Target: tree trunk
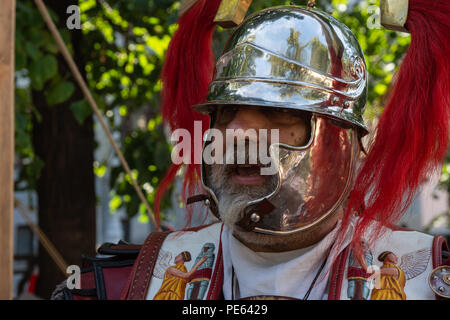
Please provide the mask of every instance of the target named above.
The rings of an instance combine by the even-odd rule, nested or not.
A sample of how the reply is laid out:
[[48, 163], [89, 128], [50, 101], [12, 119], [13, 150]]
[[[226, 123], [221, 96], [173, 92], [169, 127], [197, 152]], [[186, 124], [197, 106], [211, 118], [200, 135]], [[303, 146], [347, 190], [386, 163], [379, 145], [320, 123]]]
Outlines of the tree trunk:
[[[94, 136], [93, 127], [93, 117], [89, 116], [81, 126], [75, 119], [70, 108], [71, 103], [84, 98], [78, 86], [70, 99], [60, 104], [48, 107], [44, 91], [33, 91], [32, 95], [33, 103], [42, 116], [40, 123], [35, 119], [33, 125], [33, 145], [36, 154], [43, 160], [45, 164], [37, 183], [39, 225], [69, 265], [73, 264], [81, 265], [81, 254], [93, 255], [95, 251], [95, 227], [96, 205], [93, 165]], [[67, 277], [61, 272], [42, 246], [39, 246], [39, 276], [37, 285], [36, 294], [43, 298], [49, 298], [56, 285]], [[64, 28], [67, 17], [66, 8], [72, 4], [78, 4], [74, 1], [46, 0], [46, 5], [55, 12], [59, 19], [58, 28]], [[74, 51], [74, 58], [84, 76], [84, 68], [81, 64], [82, 58], [81, 48], [82, 42], [82, 34], [80, 30], [71, 30], [72, 44]], [[58, 69], [61, 75], [68, 75], [69, 71], [63, 57], [58, 55]], [[75, 82], [72, 76], [65, 78]]]

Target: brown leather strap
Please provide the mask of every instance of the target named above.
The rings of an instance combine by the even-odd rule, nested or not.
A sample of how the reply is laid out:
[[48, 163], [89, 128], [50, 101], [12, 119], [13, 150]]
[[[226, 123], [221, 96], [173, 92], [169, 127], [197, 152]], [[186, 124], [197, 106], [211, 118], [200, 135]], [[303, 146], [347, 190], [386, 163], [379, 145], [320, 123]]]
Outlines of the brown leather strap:
[[442, 265], [442, 251], [449, 251], [448, 245], [445, 238], [444, 237], [440, 235], [435, 235], [433, 241], [432, 249], [433, 269], [438, 267]]
[[124, 245], [118, 244], [120, 245], [111, 245], [109, 248], [113, 250], [140, 250], [142, 247], [142, 245]]
[[[219, 242], [219, 247], [216, 259], [216, 263], [211, 280], [209, 292], [206, 300], [218, 300], [222, 293], [224, 274], [223, 256], [222, 251], [222, 241]], [[220, 235], [222, 235], [223, 227], [223, 223], [222, 225]]]
[[145, 300], [157, 258], [161, 247], [165, 239], [170, 232], [152, 232], [147, 238], [134, 265], [129, 284], [129, 288], [127, 296], [127, 300]]
[[198, 194], [200, 195], [195, 195], [188, 198], [186, 202], [187, 205], [197, 202], [202, 201], [208, 200], [211, 198], [208, 195], [204, 194]]
[[208, 208], [209, 206], [209, 208], [213, 214], [215, 216], [220, 219], [220, 214], [219, 216], [217, 205], [213, 198], [209, 195], [205, 194], [198, 194], [200, 195], [195, 195], [188, 198], [186, 202], [187, 205], [189, 205], [196, 202], [203, 201]]
[[340, 300], [341, 292], [342, 285], [345, 274], [345, 270], [346, 264], [351, 250], [350, 245], [340, 253], [333, 264], [331, 273], [330, 278], [330, 282], [328, 296], [328, 300]]

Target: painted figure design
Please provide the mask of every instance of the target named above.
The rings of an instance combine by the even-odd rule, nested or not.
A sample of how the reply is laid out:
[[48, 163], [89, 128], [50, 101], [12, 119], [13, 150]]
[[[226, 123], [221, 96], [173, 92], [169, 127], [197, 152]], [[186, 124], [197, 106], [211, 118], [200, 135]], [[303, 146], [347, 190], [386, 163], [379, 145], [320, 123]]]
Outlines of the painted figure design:
[[[174, 260], [175, 265], [170, 266], [167, 268], [164, 267], [171, 261], [171, 253], [160, 250], [157, 267], [156, 265], [153, 275], [158, 278], [163, 279], [163, 282], [160, 288], [152, 300], [184, 300], [186, 286], [192, 275], [196, 272], [200, 265], [206, 261], [206, 257], [199, 259], [189, 273], [184, 263], [191, 261], [191, 255], [189, 251], [183, 251], [176, 256]], [[167, 270], [163, 273], [161, 271], [163, 270]]]
[[358, 261], [352, 252], [350, 253], [349, 260], [349, 265], [347, 273], [348, 284], [347, 295], [349, 299], [354, 300], [368, 300], [370, 296], [370, 283], [369, 279], [371, 275], [367, 272], [368, 266], [372, 265], [373, 256], [370, 250], [363, 243], [364, 249], [365, 247], [363, 261]]
[[211, 277], [212, 272], [212, 268], [214, 264], [215, 256], [214, 251], [216, 246], [212, 243], [205, 243], [201, 251], [198, 255], [196, 259], [196, 264], [200, 261], [204, 261], [199, 267], [196, 272], [192, 275], [187, 291], [187, 300], [203, 300], [205, 294]]
[[407, 280], [411, 279], [421, 274], [426, 270], [431, 254], [431, 250], [426, 248], [402, 255], [400, 265], [397, 266], [398, 258], [392, 251], [384, 251], [378, 256], [378, 260], [383, 263], [380, 269], [380, 284], [379, 288], [374, 288], [371, 296], [371, 300], [406, 300], [406, 296], [404, 289]]

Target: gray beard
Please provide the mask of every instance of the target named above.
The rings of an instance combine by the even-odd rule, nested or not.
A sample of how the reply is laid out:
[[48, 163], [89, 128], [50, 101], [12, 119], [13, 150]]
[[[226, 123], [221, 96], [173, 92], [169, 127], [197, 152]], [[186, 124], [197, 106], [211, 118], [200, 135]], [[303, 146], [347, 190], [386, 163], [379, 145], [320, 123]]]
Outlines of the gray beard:
[[267, 176], [265, 183], [255, 186], [246, 186], [234, 184], [231, 178], [233, 170], [225, 165], [205, 165], [206, 184], [211, 188], [217, 197], [218, 201], [218, 208], [220, 219], [229, 227], [233, 234], [239, 241], [252, 250], [259, 252], [279, 252], [293, 250], [306, 247], [312, 245], [324, 237], [334, 226], [339, 214], [332, 215], [326, 219], [319, 225], [305, 232], [300, 232], [285, 236], [263, 234], [263, 233], [245, 231], [237, 227], [236, 224], [242, 217], [244, 210], [250, 201], [258, 199], [268, 195], [275, 189], [277, 181], [276, 176]]
[[249, 202], [266, 196], [275, 190], [277, 182], [276, 176], [265, 176], [266, 182], [260, 185], [251, 186], [239, 185], [233, 183], [232, 178], [233, 170], [228, 165], [222, 164], [224, 165], [207, 165], [206, 168], [208, 185], [214, 192], [218, 200], [218, 209], [220, 218], [224, 224], [233, 229], [235, 229], [235, 225], [242, 217], [245, 209]]

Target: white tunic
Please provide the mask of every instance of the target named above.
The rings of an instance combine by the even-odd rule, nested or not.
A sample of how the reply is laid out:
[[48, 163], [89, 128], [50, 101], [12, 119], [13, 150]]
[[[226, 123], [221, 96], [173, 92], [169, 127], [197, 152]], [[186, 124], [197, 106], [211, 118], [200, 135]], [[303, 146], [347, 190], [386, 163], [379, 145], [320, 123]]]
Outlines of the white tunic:
[[[329, 233], [326, 237], [316, 244], [306, 248], [279, 253], [265, 252], [254, 252], [244, 245], [232, 235], [230, 229], [224, 226], [222, 237], [224, 272], [223, 294], [226, 300], [232, 299], [232, 266], [236, 277], [234, 299], [262, 295], [284, 296], [303, 299], [323, 263], [328, 251], [336, 237], [336, 229]], [[314, 300], [326, 298], [328, 274], [322, 281], [316, 283], [308, 298]]]

